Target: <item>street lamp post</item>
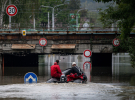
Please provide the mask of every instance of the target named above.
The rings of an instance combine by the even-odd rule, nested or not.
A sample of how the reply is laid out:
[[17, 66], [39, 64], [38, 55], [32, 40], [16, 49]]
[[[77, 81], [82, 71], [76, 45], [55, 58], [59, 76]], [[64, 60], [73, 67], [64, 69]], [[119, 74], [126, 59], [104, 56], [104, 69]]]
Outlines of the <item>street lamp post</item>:
[[55, 7], [41, 5], [41, 7], [45, 7], [52, 8], [52, 29], [54, 32], [54, 9], [59, 6], [63, 5], [65, 4], [61, 4], [59, 5], [53, 6]]
[[49, 19], [49, 11], [48, 14], [48, 32], [50, 30]]
[[79, 11], [84, 10], [87, 8], [83, 8], [85, 9], [80, 9], [77, 11], [76, 18], [76, 29], [78, 32], [78, 15]]

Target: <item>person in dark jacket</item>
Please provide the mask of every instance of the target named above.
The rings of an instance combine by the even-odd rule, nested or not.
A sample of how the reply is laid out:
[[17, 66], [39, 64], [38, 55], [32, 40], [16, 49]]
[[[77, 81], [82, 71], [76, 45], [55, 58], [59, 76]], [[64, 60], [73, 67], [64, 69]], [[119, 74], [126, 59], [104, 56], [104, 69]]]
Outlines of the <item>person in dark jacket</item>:
[[55, 64], [51, 66], [51, 74], [52, 78], [55, 78], [60, 79], [60, 78], [62, 74], [60, 67], [58, 64], [59, 64], [59, 60], [55, 60], [57, 61], [53, 63]]
[[70, 70], [64, 74], [67, 76], [67, 82], [72, 81], [78, 79], [82, 79], [81, 83], [83, 83], [87, 81], [87, 77], [84, 72], [79, 68], [81, 67], [76, 66], [76, 63], [74, 62], [72, 62], [72, 66], [71, 70]]
[[66, 73], [65, 75], [69, 75], [67, 74], [73, 73], [73, 74], [77, 73], [77, 76], [84, 74], [83, 73], [79, 67], [75, 65], [77, 64], [74, 62], [72, 62], [72, 66], [71, 70]]

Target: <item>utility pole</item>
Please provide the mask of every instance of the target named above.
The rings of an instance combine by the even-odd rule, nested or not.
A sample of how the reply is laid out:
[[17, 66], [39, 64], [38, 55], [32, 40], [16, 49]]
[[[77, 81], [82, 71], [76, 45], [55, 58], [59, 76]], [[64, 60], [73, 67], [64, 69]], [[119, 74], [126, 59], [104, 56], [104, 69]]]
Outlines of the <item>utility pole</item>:
[[48, 14], [48, 32], [50, 30], [49, 19], [49, 11]]
[[33, 23], [33, 27], [35, 31], [35, 16], [34, 14]]
[[54, 6], [52, 9], [52, 29], [54, 32]]
[[[9, 16], [9, 29], [11, 29], [11, 16]], [[9, 5], [11, 5], [11, 0], [9, 0]]]

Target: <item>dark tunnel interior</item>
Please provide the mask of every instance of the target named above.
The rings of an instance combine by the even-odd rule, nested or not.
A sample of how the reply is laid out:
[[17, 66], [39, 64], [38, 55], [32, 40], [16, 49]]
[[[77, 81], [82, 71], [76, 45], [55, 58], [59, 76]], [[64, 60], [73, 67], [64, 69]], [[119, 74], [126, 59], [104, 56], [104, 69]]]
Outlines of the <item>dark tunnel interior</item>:
[[38, 55], [36, 54], [24, 54], [26, 55], [22, 54], [5, 54], [3, 55], [4, 57], [4, 75], [7, 76], [23, 76], [27, 73], [30, 72], [34, 72], [37, 76], [38, 74]]
[[112, 53], [92, 53], [92, 75], [107, 75], [111, 76], [112, 74]]
[[12, 67], [10, 66], [15, 67], [38, 67], [38, 55], [36, 54], [26, 54], [28, 55], [24, 54], [23, 55], [21, 54], [13, 54], [15, 55], [11, 54], [4, 54], [4, 66], [7, 67]]

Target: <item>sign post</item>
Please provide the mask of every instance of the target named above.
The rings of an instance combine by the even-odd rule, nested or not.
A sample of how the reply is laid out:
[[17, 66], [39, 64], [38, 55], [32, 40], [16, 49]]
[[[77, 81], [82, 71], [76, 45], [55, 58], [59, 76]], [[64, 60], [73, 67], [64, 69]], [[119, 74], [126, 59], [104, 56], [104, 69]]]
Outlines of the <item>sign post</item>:
[[88, 76], [88, 81], [91, 81], [91, 72], [92, 66], [91, 68], [92, 64], [90, 63], [91, 59], [90, 58], [92, 54], [91, 50], [87, 49], [85, 51], [84, 49], [83, 55], [84, 55], [86, 59], [83, 65], [83, 69], [86, 74], [87, 78]]
[[92, 70], [91, 63], [88, 61], [86, 61], [83, 65], [83, 69], [88, 79], [88, 81], [91, 81], [91, 68]]
[[48, 41], [44, 38], [41, 38], [39, 41], [40, 46], [42, 46], [42, 53], [43, 51], [43, 47], [46, 46], [47, 42]]
[[[6, 9], [6, 12], [9, 16], [9, 28], [11, 28], [11, 16], [15, 16], [17, 14], [17, 10], [18, 11], [16, 6], [14, 5], [8, 5]], [[11, 2], [10, 0], [9, 2]]]
[[83, 64], [83, 69], [86, 70], [87, 70], [91, 71], [91, 67], [92, 69], [91, 64], [91, 63], [87, 61]]

